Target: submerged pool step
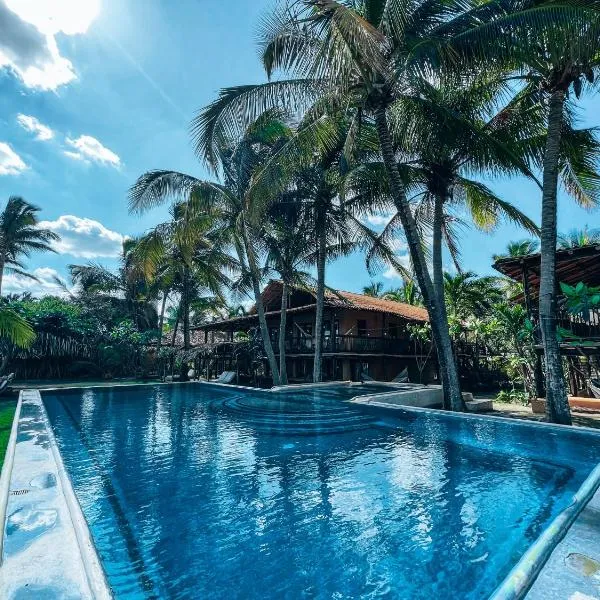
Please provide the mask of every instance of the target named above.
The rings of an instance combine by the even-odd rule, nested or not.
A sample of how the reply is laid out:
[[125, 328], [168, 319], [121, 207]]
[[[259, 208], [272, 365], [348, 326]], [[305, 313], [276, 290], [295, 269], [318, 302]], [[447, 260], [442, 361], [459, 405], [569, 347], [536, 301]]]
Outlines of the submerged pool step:
[[238, 396], [224, 401], [211, 403], [211, 409], [219, 413], [237, 417], [261, 433], [296, 435], [308, 435], [351, 432], [369, 427], [373, 421], [371, 417], [343, 405], [289, 402], [284, 400], [258, 399], [249, 398], [244, 396]]

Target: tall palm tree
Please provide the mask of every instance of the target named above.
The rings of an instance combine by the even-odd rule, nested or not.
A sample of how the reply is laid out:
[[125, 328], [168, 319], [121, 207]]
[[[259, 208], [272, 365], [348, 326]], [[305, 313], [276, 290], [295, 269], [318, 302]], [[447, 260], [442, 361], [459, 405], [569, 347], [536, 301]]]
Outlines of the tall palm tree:
[[38, 281], [36, 277], [25, 271], [21, 258], [29, 256], [34, 251], [56, 251], [51, 247], [51, 243], [59, 240], [59, 235], [47, 229], [38, 228], [39, 221], [37, 215], [40, 209], [17, 196], [10, 196], [4, 209], [0, 214], [0, 294], [2, 285], [4, 272], [6, 271]]
[[[462, 64], [480, 66], [491, 62], [513, 70], [515, 80], [523, 83], [520, 100], [546, 108], [547, 133], [540, 162], [543, 172], [539, 311], [546, 370], [547, 396], [546, 409], [548, 421], [571, 424], [571, 419], [557, 333], [556, 275], [557, 217], [557, 193], [560, 170], [571, 169], [574, 165], [561, 161], [561, 140], [572, 111], [573, 97], [578, 99], [582, 93], [596, 85], [600, 67], [600, 12], [594, 3], [564, 3], [558, 5], [550, 0], [539, 2], [529, 0], [507, 8], [502, 6], [487, 12], [484, 26], [477, 22], [477, 15], [490, 7], [484, 7], [470, 15], [471, 26], [452, 40], [451, 61], [455, 63], [458, 55]], [[596, 173], [594, 155], [582, 156], [577, 168], [585, 176], [577, 178], [577, 183], [568, 188], [578, 202], [588, 206], [596, 204], [600, 196], [600, 179]]]
[[262, 340], [275, 386], [280, 383], [279, 369], [270, 339], [260, 287], [264, 277], [260, 267], [261, 241], [261, 223], [249, 218], [249, 201], [248, 194], [252, 184], [252, 176], [260, 166], [277, 149], [288, 134], [289, 128], [275, 113], [266, 113], [247, 126], [240, 137], [229, 140], [225, 146], [221, 146], [215, 159], [217, 167], [223, 176], [223, 183], [204, 179], [174, 171], [158, 170], [147, 172], [140, 177], [130, 191], [130, 211], [143, 212], [165, 201], [187, 198], [199, 209], [209, 210], [218, 223], [223, 244], [232, 248], [237, 256], [242, 275], [241, 280], [250, 284], [258, 316]]
[[[136, 257], [148, 281], [152, 283], [157, 275], [160, 280], [167, 277], [180, 295], [180, 315], [183, 328], [184, 350], [190, 350], [190, 308], [195, 300], [211, 301], [215, 298], [224, 302], [224, 289], [229, 283], [229, 279], [224, 272], [234, 272], [238, 263], [217, 245], [218, 234], [211, 230], [215, 224], [211, 214], [198, 209], [192, 201], [178, 203], [171, 208], [171, 220], [158, 225], [139, 240], [136, 249]], [[207, 292], [213, 296], [207, 298], [201, 295]]]
[[308, 287], [311, 278], [304, 268], [311, 263], [313, 254], [310, 237], [310, 220], [297, 203], [288, 204], [282, 203], [271, 208], [270, 223], [265, 234], [266, 258], [266, 267], [276, 272], [281, 279], [282, 291], [278, 345], [279, 349], [279, 363], [280, 383], [285, 386], [288, 382], [286, 363], [286, 349], [285, 345], [287, 321], [288, 298], [291, 287]]

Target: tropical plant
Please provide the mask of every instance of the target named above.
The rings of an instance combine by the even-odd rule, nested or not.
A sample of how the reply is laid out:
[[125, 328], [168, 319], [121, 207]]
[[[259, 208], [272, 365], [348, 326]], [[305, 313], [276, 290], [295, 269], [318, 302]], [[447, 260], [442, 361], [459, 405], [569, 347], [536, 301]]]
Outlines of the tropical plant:
[[444, 272], [443, 280], [445, 296], [449, 315], [460, 320], [466, 320], [470, 318], [486, 316], [493, 305], [502, 300], [502, 294], [498, 287], [496, 277], [479, 277], [471, 271], [454, 274]]
[[8, 272], [37, 281], [36, 277], [26, 271], [21, 259], [28, 256], [35, 251], [48, 251], [55, 252], [51, 244], [60, 238], [56, 233], [38, 226], [39, 222], [37, 215], [40, 209], [17, 196], [10, 196], [4, 209], [0, 214], [0, 294], [2, 285], [4, 272]]
[[140, 331], [151, 330], [156, 330], [157, 324], [157, 312], [154, 304], [157, 294], [157, 289], [148, 284], [137, 258], [136, 249], [140, 239], [126, 239], [123, 243], [120, 258], [120, 265], [115, 273], [98, 263], [91, 262], [81, 265], [71, 264], [69, 268], [71, 278], [76, 290], [74, 298], [79, 298], [85, 303], [96, 301], [106, 303], [111, 306], [111, 310], [120, 309], [121, 313], [120, 319], [129, 318], [133, 321]]
[[372, 282], [370, 285], [363, 287], [362, 293], [365, 295], [375, 297], [383, 297], [387, 296], [387, 293], [384, 293], [384, 284], [381, 282]]
[[504, 253], [495, 255], [493, 255], [493, 260], [496, 261], [506, 258], [514, 258], [527, 256], [536, 253], [539, 249], [539, 241], [536, 239], [523, 239], [521, 240], [509, 242]]
[[600, 245], [600, 229], [588, 229], [587, 226], [582, 229], [576, 229], [572, 230], [566, 234], [562, 234], [558, 235], [558, 240], [557, 247], [559, 250], [564, 249], [578, 248], [593, 245]]
[[593, 287], [580, 282], [573, 286], [560, 281], [560, 287], [565, 297], [567, 311], [572, 315], [581, 317], [585, 320], [589, 321], [591, 311], [596, 308], [600, 307], [600, 287]]
[[422, 306], [423, 304], [421, 295], [415, 282], [411, 280], [408, 280], [400, 287], [388, 291], [382, 296], [386, 299], [404, 303], [416, 306]]

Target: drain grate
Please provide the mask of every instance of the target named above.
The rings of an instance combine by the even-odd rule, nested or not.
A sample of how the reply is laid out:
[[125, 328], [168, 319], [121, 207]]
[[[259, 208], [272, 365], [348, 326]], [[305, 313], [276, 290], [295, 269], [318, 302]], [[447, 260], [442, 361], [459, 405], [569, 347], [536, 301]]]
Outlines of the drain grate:
[[29, 493], [30, 490], [28, 489], [21, 489], [19, 490], [12, 490], [11, 489], [10, 494], [16, 496], [23, 495]]

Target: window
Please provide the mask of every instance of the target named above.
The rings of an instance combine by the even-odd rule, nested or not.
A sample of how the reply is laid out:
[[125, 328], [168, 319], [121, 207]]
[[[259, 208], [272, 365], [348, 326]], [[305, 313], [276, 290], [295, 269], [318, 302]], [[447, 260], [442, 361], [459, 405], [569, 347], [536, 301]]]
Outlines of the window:
[[389, 326], [389, 337], [394, 338], [398, 338], [399, 336], [399, 325], [396, 323], [390, 323]]
[[358, 320], [357, 323], [357, 335], [361, 337], [366, 337], [367, 335], [367, 324], [366, 320]]

